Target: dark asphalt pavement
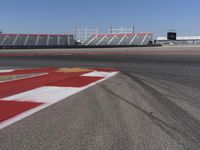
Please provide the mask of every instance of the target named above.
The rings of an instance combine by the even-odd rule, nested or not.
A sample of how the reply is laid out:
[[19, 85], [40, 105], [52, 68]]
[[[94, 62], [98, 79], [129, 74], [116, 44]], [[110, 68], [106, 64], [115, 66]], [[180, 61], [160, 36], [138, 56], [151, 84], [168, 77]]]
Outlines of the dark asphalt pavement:
[[19, 68], [44, 67], [115, 67], [122, 71], [120, 74], [95, 86], [88, 89], [54, 105], [16, 123], [6, 128], [0, 130], [0, 149], [5, 150], [45, 150], [43, 149], [52, 150], [113, 150], [193, 150], [200, 150], [200, 55], [182, 55], [181, 51], [175, 55], [167, 54], [157, 55], [153, 54], [149, 55], [125, 54], [102, 54], [58, 56], [38, 56], [4, 57], [0, 57], [0, 68]]

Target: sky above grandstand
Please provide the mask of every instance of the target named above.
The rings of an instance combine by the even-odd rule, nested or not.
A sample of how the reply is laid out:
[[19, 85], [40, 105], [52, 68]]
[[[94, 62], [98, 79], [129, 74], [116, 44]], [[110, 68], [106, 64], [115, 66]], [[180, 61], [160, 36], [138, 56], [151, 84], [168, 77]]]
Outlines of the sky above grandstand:
[[165, 0], [167, 1], [155, 0], [151, 1], [147, 0], [123, 0], [119, 1], [113, 0], [42, 0], [0, 0], [0, 28], [5, 33], [64, 33], [73, 32], [74, 26], [81, 27], [87, 26], [92, 28], [98, 25], [101, 32], [108, 32], [109, 26], [118, 27], [124, 26], [125, 27], [130, 27], [134, 24], [136, 32], [153, 32], [156, 36], [165, 34], [168, 30], [173, 29], [177, 31], [181, 35], [200, 35], [200, 8], [199, 10], [200, 0]]

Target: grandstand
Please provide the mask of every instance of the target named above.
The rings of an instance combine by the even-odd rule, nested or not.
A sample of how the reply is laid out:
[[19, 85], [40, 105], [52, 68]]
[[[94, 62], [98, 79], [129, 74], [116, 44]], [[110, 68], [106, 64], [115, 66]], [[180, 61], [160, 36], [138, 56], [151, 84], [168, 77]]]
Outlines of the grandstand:
[[37, 47], [58, 47], [75, 45], [75, 41], [73, 35], [61, 34], [0, 34], [0, 47]]
[[6, 34], [2, 33], [1, 35], [0, 33], [0, 49], [17, 48], [71, 48], [98, 47], [124, 47], [129, 46], [127, 47], [134, 46], [148, 46], [151, 42], [153, 38], [153, 34], [151, 33], [117, 33], [101, 34], [95, 33], [90, 36], [83, 44], [77, 44], [76, 40], [74, 39], [74, 35], [68, 34]]
[[137, 33], [139, 34], [131, 33], [125, 33], [123, 34], [94, 34], [83, 43], [83, 45], [90, 46], [126, 46], [139, 45], [137, 46], [143, 45], [147, 45], [151, 42], [153, 38], [153, 34], [151, 33]]

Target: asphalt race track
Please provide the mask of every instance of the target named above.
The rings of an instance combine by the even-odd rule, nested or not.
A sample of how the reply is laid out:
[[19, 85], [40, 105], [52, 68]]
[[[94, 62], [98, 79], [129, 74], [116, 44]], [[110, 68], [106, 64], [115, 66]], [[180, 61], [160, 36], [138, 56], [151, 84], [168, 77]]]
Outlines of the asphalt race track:
[[17, 68], [71, 67], [91, 68], [100, 67], [104, 67], [115, 68], [121, 71], [119, 74], [107, 80], [74, 95], [34, 114], [7, 127], [0, 130], [0, 149], [3, 150], [61, 150], [127, 150], [196, 150], [200, 149], [200, 47], [164, 47], [162, 48], [140, 48], [114, 49], [64, 50], [14, 50], [0, 51], [0, 69]]

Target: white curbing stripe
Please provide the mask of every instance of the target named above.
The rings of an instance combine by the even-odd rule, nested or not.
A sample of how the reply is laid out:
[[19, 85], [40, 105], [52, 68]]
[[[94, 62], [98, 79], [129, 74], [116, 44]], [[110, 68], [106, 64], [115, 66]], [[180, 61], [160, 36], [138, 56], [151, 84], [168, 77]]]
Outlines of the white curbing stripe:
[[11, 101], [24, 101], [31, 102], [48, 103], [54, 103], [66, 98], [82, 90], [81, 89], [81, 88], [62, 87], [49, 86], [46, 86], [38, 88], [25, 92], [12, 96], [5, 98], [2, 100]]
[[8, 69], [6, 70], [0, 70], [0, 73], [9, 73], [14, 71], [16, 71], [12, 69]]
[[110, 77], [114, 75], [115, 74], [117, 73], [115, 72], [109, 72], [97, 71], [93, 71], [95, 72], [91, 72], [80, 76], [91, 77]]

